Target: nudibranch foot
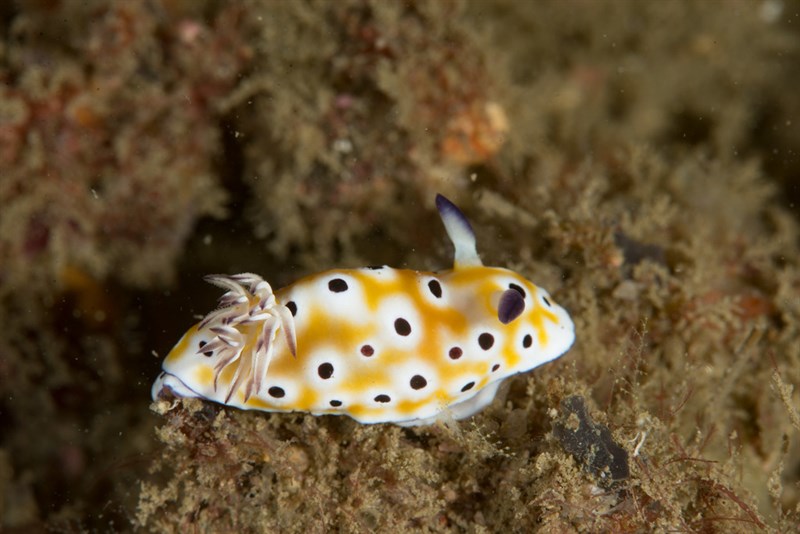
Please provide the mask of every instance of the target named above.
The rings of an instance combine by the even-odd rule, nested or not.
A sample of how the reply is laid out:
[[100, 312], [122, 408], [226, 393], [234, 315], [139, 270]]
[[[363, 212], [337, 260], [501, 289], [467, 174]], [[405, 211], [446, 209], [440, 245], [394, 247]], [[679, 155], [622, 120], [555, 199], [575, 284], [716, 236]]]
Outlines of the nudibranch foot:
[[419, 426], [424, 426], [434, 424], [439, 421], [454, 420], [459, 420], [467, 418], [480, 412], [492, 402], [502, 382], [498, 381], [488, 385], [472, 397], [468, 399], [442, 408], [441, 412], [431, 417], [396, 422], [400, 426], [406, 427]]
[[[235, 275], [207, 275], [204, 280], [227, 291], [219, 300], [219, 307], [207, 315], [197, 329], [205, 329], [214, 334], [213, 339], [199, 348], [195, 354], [203, 354], [216, 360], [213, 369], [213, 387], [216, 392], [222, 372], [233, 364], [238, 363], [225, 398], [226, 404], [240, 388], [244, 387], [244, 403], [260, 391], [274, 353], [275, 339], [278, 331], [282, 331], [291, 355], [296, 356], [296, 332], [293, 317], [289, 309], [277, 301], [270, 285], [259, 276], [251, 273], [244, 273]], [[255, 327], [258, 333], [253, 343], [247, 335]]]

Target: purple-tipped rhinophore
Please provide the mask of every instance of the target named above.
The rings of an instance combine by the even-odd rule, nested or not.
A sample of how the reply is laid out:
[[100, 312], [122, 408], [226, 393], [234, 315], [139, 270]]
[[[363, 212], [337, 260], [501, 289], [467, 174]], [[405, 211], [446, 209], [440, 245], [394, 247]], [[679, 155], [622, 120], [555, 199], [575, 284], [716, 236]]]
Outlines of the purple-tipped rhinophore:
[[520, 293], [514, 289], [509, 289], [504, 291], [500, 299], [498, 309], [498, 318], [502, 324], [508, 324], [521, 315], [525, 308], [525, 304], [524, 299]]
[[455, 204], [441, 194], [437, 194], [435, 200], [437, 208], [443, 220], [456, 222], [462, 227], [462, 231], [468, 232], [470, 234], [474, 237], [474, 232], [472, 227], [467, 218]]
[[437, 193], [436, 200], [436, 205], [449, 236], [455, 247], [455, 261], [456, 267], [463, 266], [477, 266], [482, 265], [480, 258], [477, 253], [476, 249], [474, 232], [468, 220], [458, 207], [442, 195]]

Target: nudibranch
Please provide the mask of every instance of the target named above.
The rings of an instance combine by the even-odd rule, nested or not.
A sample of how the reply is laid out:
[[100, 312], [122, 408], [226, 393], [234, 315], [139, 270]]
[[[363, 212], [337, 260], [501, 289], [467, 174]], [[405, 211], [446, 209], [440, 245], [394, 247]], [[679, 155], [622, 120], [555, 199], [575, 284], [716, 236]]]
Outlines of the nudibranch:
[[553, 360], [569, 349], [575, 338], [572, 318], [546, 291], [511, 270], [483, 265], [477, 252], [474, 231], [459, 208], [439, 194], [435, 204], [455, 249], [454, 268], [440, 273], [388, 268], [337, 269], [309, 276], [275, 292], [266, 281], [254, 274], [207, 276], [206, 280], [226, 290], [217, 309], [187, 331], [163, 362], [163, 370], [151, 389], [154, 401], [162, 396], [195, 397], [239, 408], [278, 412], [300, 411], [315, 414], [345, 414], [362, 423], [389, 422], [406, 426], [429, 424], [441, 417], [460, 419], [476, 414], [492, 401], [502, 380]]

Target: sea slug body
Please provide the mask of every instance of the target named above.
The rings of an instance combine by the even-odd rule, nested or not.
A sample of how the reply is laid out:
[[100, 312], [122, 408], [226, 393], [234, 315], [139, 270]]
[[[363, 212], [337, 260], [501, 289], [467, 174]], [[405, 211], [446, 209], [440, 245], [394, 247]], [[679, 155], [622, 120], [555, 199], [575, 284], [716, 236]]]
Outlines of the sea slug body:
[[275, 292], [266, 281], [253, 274], [208, 276], [206, 280], [227, 290], [220, 300], [220, 307], [187, 331], [163, 362], [163, 370], [151, 388], [154, 400], [163, 395], [200, 398], [239, 408], [278, 412], [300, 411], [315, 414], [345, 414], [362, 423], [390, 422], [406, 426], [429, 424], [443, 416], [459, 419], [471, 416], [490, 404], [502, 380], [553, 360], [568, 350], [575, 338], [572, 320], [547, 292], [511, 270], [481, 265], [471, 225], [457, 207], [439, 194], [435, 202], [455, 250], [454, 268], [439, 273], [387, 268], [337, 269], [309, 276]]

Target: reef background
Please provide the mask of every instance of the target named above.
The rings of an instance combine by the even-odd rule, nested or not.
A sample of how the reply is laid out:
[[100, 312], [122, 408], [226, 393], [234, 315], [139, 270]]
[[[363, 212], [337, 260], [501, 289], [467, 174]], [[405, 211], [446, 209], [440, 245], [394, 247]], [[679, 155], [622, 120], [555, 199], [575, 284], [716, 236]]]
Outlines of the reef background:
[[[655, 529], [697, 532], [795, 531], [800, 521], [800, 181], [800, 1], [785, 1], [368, 1], [37, 0], [0, 3], [0, 531], [287, 532], [453, 531], [642, 532]], [[473, 221], [485, 263], [513, 268], [550, 290], [576, 321], [577, 343], [563, 359], [510, 381], [489, 409], [468, 421], [418, 429], [359, 425], [348, 418], [242, 412], [199, 401], [150, 404], [149, 390], [162, 358], [196, 317], [212, 310], [218, 291], [200, 281], [205, 273], [259, 272], [277, 288], [307, 273], [334, 267], [380, 264], [431, 270], [448, 268], [452, 253], [432, 204], [435, 191], [451, 197]]]

